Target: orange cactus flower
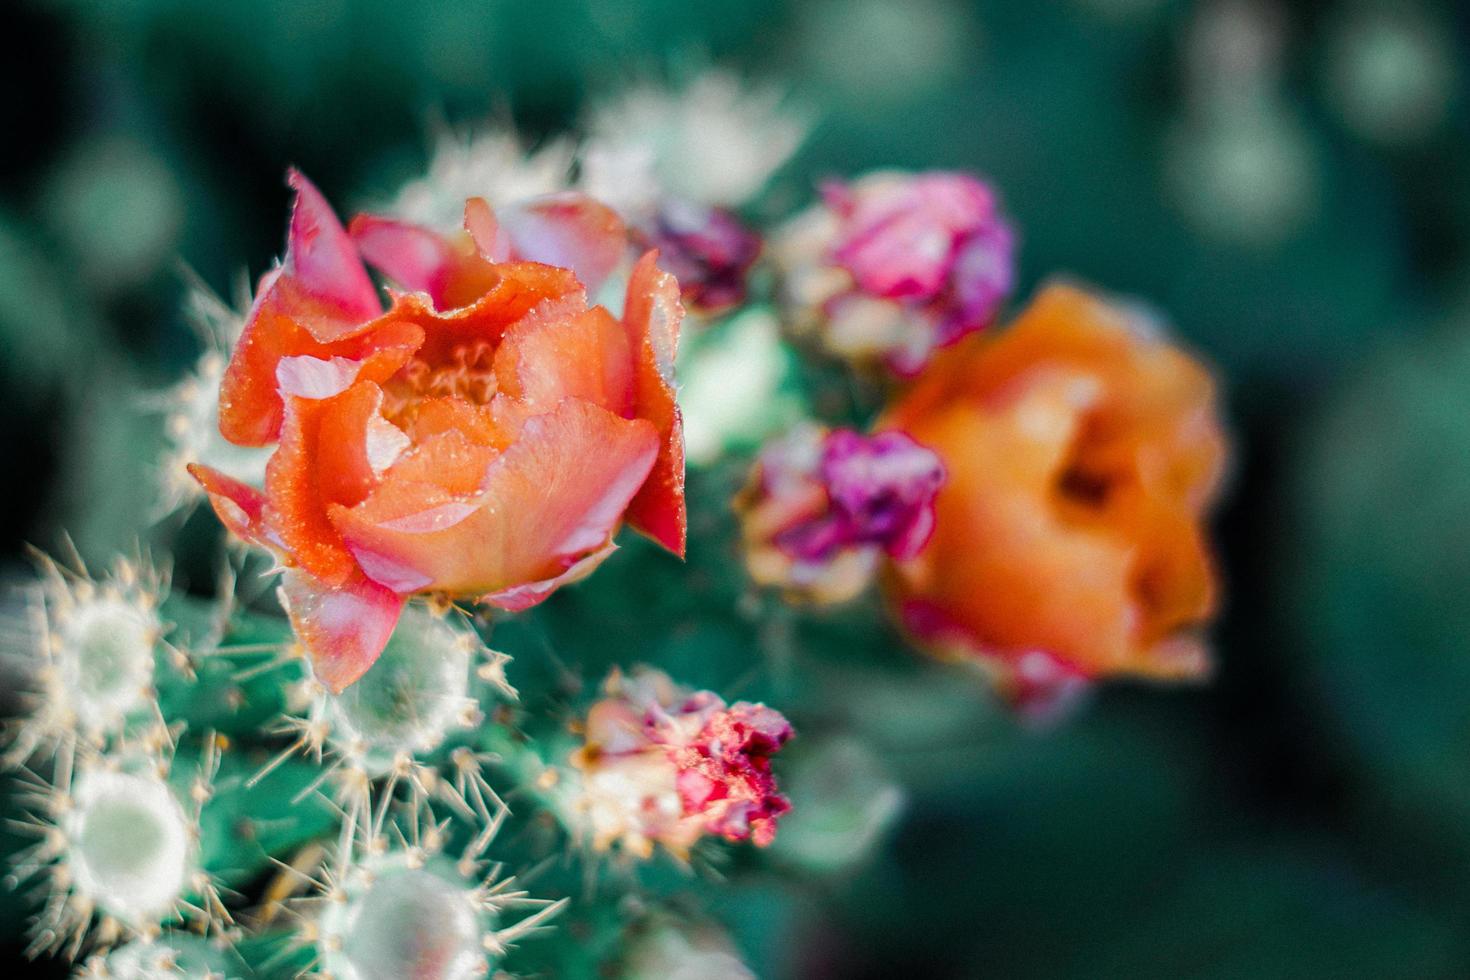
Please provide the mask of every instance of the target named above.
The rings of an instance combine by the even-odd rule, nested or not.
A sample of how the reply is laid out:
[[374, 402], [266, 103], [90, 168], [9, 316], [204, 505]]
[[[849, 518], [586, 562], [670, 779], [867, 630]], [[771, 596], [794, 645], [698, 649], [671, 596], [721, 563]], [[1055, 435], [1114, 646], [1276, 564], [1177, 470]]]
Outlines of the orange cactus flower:
[[[623, 520], [681, 556], [685, 545], [682, 430], [671, 376], [682, 310], [676, 281], [658, 269], [651, 251], [632, 269], [622, 321], [586, 299], [619, 260], [627, 238], [612, 211], [580, 195], [553, 195], [497, 217], [481, 199], [467, 202], [465, 232], [448, 238], [412, 225], [364, 215], [345, 230], [318, 191], [299, 174], [291, 173], [296, 195], [284, 263], [265, 277], [221, 385], [220, 432], [237, 445], [276, 445], [261, 489], [199, 465], [190, 466], [221, 519], [238, 537], [271, 550], [285, 568], [280, 594], [319, 679], [336, 691], [354, 682], [380, 654], [409, 595], [428, 593], [466, 597], [511, 610], [527, 608], [606, 559]], [[386, 311], [363, 259], [392, 280]]]
[[1010, 328], [994, 336], [973, 336], [941, 354], [881, 418], [879, 428], [900, 430], [940, 455], [949, 477], [938, 493], [934, 534], [918, 556], [893, 563], [884, 586], [903, 624], [921, 645], [941, 656], [978, 661], [993, 673], [1002, 692], [1037, 705], [1101, 677], [1120, 674], [1172, 680], [1202, 676], [1210, 667], [1201, 631], [1217, 610], [1218, 586], [1204, 522], [1219, 489], [1228, 451], [1211, 376], [1202, 365], [1164, 339], [1148, 319], [1079, 288], [1054, 284], [1044, 290]]

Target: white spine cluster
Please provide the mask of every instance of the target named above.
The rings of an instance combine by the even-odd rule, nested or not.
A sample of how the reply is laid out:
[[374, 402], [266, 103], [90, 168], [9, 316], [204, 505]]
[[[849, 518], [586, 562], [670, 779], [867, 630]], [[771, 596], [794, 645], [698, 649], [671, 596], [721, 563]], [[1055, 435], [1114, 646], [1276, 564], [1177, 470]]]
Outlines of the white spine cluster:
[[570, 187], [575, 154], [573, 143], [557, 139], [533, 149], [508, 124], [469, 135], [444, 128], [438, 131], [426, 175], [404, 185], [386, 209], [389, 214], [448, 233], [461, 229], [466, 198], [483, 197], [494, 207], [501, 207], [534, 197], [560, 192]]
[[681, 85], [647, 83], [630, 86], [619, 97], [596, 106], [587, 121], [588, 138], [582, 154], [582, 181], [587, 191], [630, 217], [642, 213], [662, 197], [672, 197], [711, 206], [737, 207], [754, 199], [805, 140], [811, 125], [806, 113], [793, 107], [787, 93], [778, 86], [753, 84], [731, 71], [712, 69], [693, 76]]
[[75, 770], [59, 767], [56, 780], [49, 783], [29, 774], [23, 799], [28, 817], [18, 825], [38, 840], [12, 860], [12, 882], [39, 881], [44, 904], [33, 930], [32, 953], [63, 951], [74, 960], [85, 947], [103, 949], [127, 937], [157, 938], [166, 924], [190, 919], [203, 934], [217, 933], [231, 921], [215, 885], [199, 863], [200, 812], [211, 796], [219, 761], [219, 743], [211, 738], [182, 799], [168, 780], [168, 764], [152, 751], [136, 754], [126, 750], [90, 758]]
[[237, 447], [222, 436], [219, 429], [219, 393], [229, 351], [243, 329], [244, 313], [250, 303], [249, 285], [242, 282], [235, 306], [231, 306], [199, 281], [192, 279], [184, 310], [204, 349], [193, 371], [168, 390], [148, 397], [148, 404], [163, 415], [166, 447], [161, 463], [159, 517], [203, 499], [203, 491], [186, 469], [188, 463], [201, 463], [253, 486], [262, 484], [270, 447]]
[[55, 755], [60, 771], [69, 772], [80, 750], [101, 751], [124, 739], [159, 744], [163, 726], [156, 702], [153, 677], [160, 654], [183, 657], [165, 643], [165, 627], [158, 609], [167, 578], [143, 561], [118, 560], [110, 576], [93, 581], [77, 557], [73, 567], [42, 556], [40, 581], [26, 594], [26, 623], [14, 624], [11, 639], [24, 648], [33, 671], [31, 688], [25, 695], [28, 710], [12, 732], [4, 761], [13, 767], [41, 755]]
[[[251, 779], [253, 785], [298, 752], [325, 764], [320, 777], [307, 786], [297, 798], [303, 799], [328, 783], [344, 815], [343, 842], [373, 838], [386, 813], [386, 807], [403, 794], [414, 813], [423, 810], [433, 799], [446, 803], [462, 815], [490, 823], [504, 805], [483, 775], [485, 758], [465, 747], [450, 748], [455, 735], [479, 726], [492, 688], [501, 698], [514, 699], [516, 694], [506, 681], [503, 668], [509, 657], [489, 649], [471, 629], [455, 626], [449, 617], [415, 605], [407, 609], [386, 648], [371, 668], [346, 691], [335, 695], [310, 676], [301, 683], [305, 712], [282, 719], [275, 732], [295, 737]], [[446, 779], [439, 767], [446, 760], [451, 775]], [[383, 803], [375, 808], [369, 801], [376, 796]]]
[[340, 841], [334, 862], [311, 876], [292, 870], [311, 892], [288, 911], [299, 921], [292, 946], [312, 956], [305, 973], [327, 980], [394, 980], [408, 976], [425, 980], [466, 980], [488, 976], [500, 957], [516, 942], [543, 927], [566, 904], [531, 898], [512, 877], [501, 877], [499, 865], [486, 865], [483, 856], [509, 811], [501, 807], [477, 829], [457, 860], [445, 854], [454, 820], [436, 821], [430, 805], [398, 805], [394, 818], [395, 801], [386, 792], [368, 805], [374, 816], [366, 836]]
[[237, 958], [226, 948], [217, 943], [192, 934], [172, 931], [150, 938], [137, 939], [116, 948], [107, 954], [90, 957], [74, 976], [74, 980], [240, 980], [246, 974], [233, 963]]

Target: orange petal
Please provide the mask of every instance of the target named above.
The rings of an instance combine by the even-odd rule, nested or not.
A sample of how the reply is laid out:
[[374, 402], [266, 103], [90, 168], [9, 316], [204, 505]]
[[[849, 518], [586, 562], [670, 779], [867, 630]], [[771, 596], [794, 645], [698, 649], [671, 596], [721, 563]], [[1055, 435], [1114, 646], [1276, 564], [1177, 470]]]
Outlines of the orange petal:
[[658, 451], [658, 437], [646, 421], [622, 419], [596, 406], [568, 399], [553, 412], [528, 419], [515, 442], [490, 463], [480, 493], [458, 496], [390, 470], [381, 485], [357, 507], [333, 506], [331, 517], [364, 570], [384, 585], [400, 591], [441, 590], [460, 595], [481, 595], [554, 578], [592, 551], [605, 547], [630, 499], [644, 481]]
[[647, 481], [629, 506], [627, 519], [632, 526], [679, 556], [684, 557], [687, 533], [684, 451], [681, 414], [675, 399], [674, 366], [683, 311], [677, 280], [657, 267], [657, 251], [649, 251], [635, 264], [628, 286], [624, 318], [634, 356], [634, 414], [653, 423], [661, 440], [659, 456]]
[[450, 431], [457, 431], [477, 445], [502, 449], [510, 443], [510, 437], [502, 431], [491, 408], [461, 398], [445, 396], [422, 399], [412, 404], [409, 419], [405, 425], [415, 445], [423, 443], [435, 436]]
[[393, 294], [392, 316], [418, 325], [425, 331], [426, 339], [419, 356], [429, 364], [452, 361], [454, 349], [480, 340], [497, 345], [506, 329], [543, 304], [556, 303], [563, 309], [586, 309], [585, 294], [570, 270], [526, 262], [511, 262], [493, 266], [496, 278], [470, 304], [447, 310], [438, 310], [426, 302], [423, 294]]
[[1209, 659], [1198, 636], [1215, 609], [1218, 587], [1202, 518], [1215, 495], [1227, 451], [1209, 372], [1131, 312], [1075, 287], [1049, 286], [1011, 327], [994, 336], [970, 338], [939, 354], [878, 424], [903, 430], [942, 455], [950, 478], [939, 494], [935, 535], [917, 559], [896, 564], [887, 585], [911, 632], [941, 652], [1016, 665], [1040, 651], [1078, 675], [1130, 674], [1172, 678], [1201, 675]]
[[327, 516], [327, 508], [333, 504], [351, 506], [363, 501], [407, 441], [381, 417], [382, 391], [374, 384], [363, 380], [340, 394], [324, 399], [290, 398], [280, 444], [267, 466], [266, 483], [269, 517], [296, 562], [328, 586], [340, 584], [356, 573], [356, 563]]
[[553, 578], [514, 587], [480, 597], [479, 602], [511, 612], [519, 612], [539, 604], [561, 587], [581, 580], [589, 575], [618, 548], [610, 541], [606, 546], [584, 557], [560, 574]]
[[474, 495], [481, 489], [491, 464], [498, 454], [497, 448], [475, 440], [468, 429], [453, 428], [426, 437], [420, 436], [416, 445], [402, 456], [384, 476], [387, 481], [396, 484], [421, 484], [442, 490], [450, 499]]
[[300, 570], [288, 569], [284, 574], [278, 593], [298, 639], [306, 651], [316, 678], [334, 693], [339, 693], [360, 678], [374, 663], [386, 645], [401, 614], [405, 601], [403, 597], [359, 575], [347, 582], [331, 588]]
[[590, 402], [624, 417], [632, 412], [632, 374], [627, 336], [620, 324], [603, 307], [596, 307], [566, 318], [557, 311], [548, 316], [529, 315], [507, 330], [493, 360], [498, 392], [522, 401], [539, 413], [552, 410], [563, 398], [571, 397]]
[[263, 446], [278, 439], [284, 414], [278, 369], [283, 357], [343, 358], [358, 362], [357, 379], [384, 381], [405, 364], [424, 341], [423, 329], [412, 322], [389, 316], [369, 321], [327, 343], [319, 342], [299, 319], [298, 287], [280, 269], [263, 279], [260, 292], [222, 379], [220, 403], [220, 430], [226, 439], [240, 445]]

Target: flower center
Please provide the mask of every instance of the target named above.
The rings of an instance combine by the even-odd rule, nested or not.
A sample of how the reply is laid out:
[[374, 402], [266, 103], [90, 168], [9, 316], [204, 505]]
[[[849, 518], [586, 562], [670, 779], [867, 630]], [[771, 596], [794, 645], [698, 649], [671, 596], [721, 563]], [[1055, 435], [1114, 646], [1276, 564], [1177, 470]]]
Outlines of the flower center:
[[485, 340], [454, 346], [445, 362], [431, 363], [420, 358], [411, 359], [384, 387], [385, 395], [384, 414], [392, 422], [407, 414], [415, 403], [432, 398], [446, 397], [460, 399], [483, 405], [488, 403], [497, 391], [497, 383], [493, 368], [495, 347]]

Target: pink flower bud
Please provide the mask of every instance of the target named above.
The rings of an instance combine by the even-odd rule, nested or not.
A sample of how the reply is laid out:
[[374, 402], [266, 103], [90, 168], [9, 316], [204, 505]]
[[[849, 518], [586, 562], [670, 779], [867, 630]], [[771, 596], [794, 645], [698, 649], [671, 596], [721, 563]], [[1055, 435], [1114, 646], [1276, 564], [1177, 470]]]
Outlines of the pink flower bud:
[[848, 183], [832, 181], [822, 187], [823, 203], [798, 219], [775, 249], [788, 277], [788, 297], [797, 307], [798, 318], [810, 324], [834, 353], [859, 361], [879, 360], [906, 377], [920, 370], [935, 350], [991, 324], [1014, 285], [1014, 234], [988, 184], [968, 174], [936, 171], [917, 174], [879, 173]]
[[830, 604], [853, 598], [869, 583], [883, 554], [900, 561], [915, 556], [933, 531], [934, 501], [944, 478], [944, 468], [935, 454], [898, 431], [868, 437], [850, 430], [826, 431], [808, 426], [766, 446], [735, 506], [742, 516], [748, 570], [760, 584], [779, 587], [804, 600]]
[[730, 210], [674, 199], [661, 201], [657, 211], [647, 223], [632, 229], [631, 236], [640, 248], [658, 249], [660, 266], [678, 279], [685, 303], [703, 313], [717, 313], [740, 304], [746, 298], [748, 273], [761, 252], [762, 239]]
[[791, 806], [778, 791], [769, 758], [794, 734], [782, 714], [761, 704], [741, 702], [729, 706], [715, 693], [678, 687], [662, 672], [642, 668], [630, 678], [615, 672], [605, 684], [605, 696], [587, 713], [586, 744], [573, 755], [572, 764], [582, 775], [576, 803], [595, 849], [604, 850], [617, 843], [630, 852], [646, 858], [657, 843], [681, 858], [705, 834], [766, 847], [774, 838], [778, 820]]

